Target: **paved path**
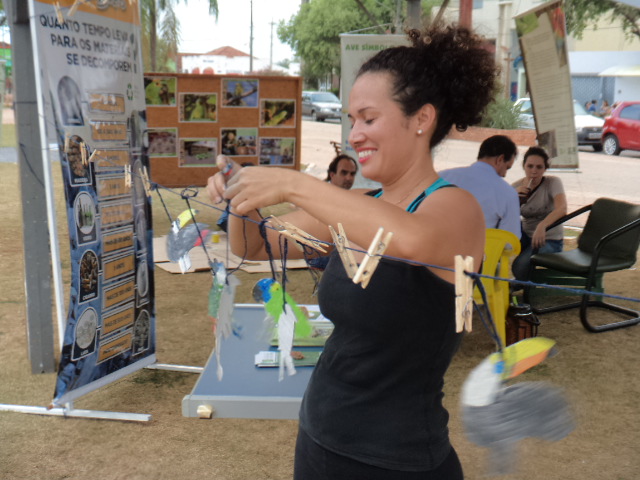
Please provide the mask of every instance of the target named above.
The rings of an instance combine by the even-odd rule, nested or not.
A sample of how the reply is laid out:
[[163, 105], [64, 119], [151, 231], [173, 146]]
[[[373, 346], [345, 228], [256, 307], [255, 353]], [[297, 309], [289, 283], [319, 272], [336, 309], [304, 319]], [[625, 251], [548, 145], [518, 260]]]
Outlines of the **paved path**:
[[[593, 153], [590, 147], [583, 147], [579, 153], [579, 171], [559, 170], [549, 173], [561, 178], [567, 195], [569, 211], [573, 211], [601, 197], [608, 197], [640, 204], [640, 152], [625, 151], [619, 156], [608, 156], [602, 153]], [[308, 166], [308, 172], [318, 177], [323, 176], [329, 163], [334, 155], [330, 140], [340, 141], [342, 129], [338, 123], [303, 121], [302, 130], [302, 164]], [[434, 157], [437, 170], [468, 165], [476, 158], [480, 143], [458, 140], [445, 140], [435, 151]], [[510, 183], [524, 176], [521, 159], [527, 147], [519, 147], [520, 156], [513, 168], [508, 172], [506, 180]], [[586, 214], [572, 221], [571, 225], [584, 225]]]
[[[570, 212], [590, 203], [601, 197], [609, 197], [640, 204], [640, 152], [624, 152], [619, 156], [610, 156], [590, 151], [590, 147], [586, 147], [579, 152], [579, 171], [558, 170], [551, 173], [562, 179], [567, 194]], [[315, 122], [303, 119], [302, 130], [301, 165], [306, 172], [322, 179], [326, 176], [327, 165], [336, 154], [330, 141], [341, 141], [341, 125], [336, 122]], [[437, 170], [470, 164], [476, 157], [480, 143], [460, 140], [446, 140], [436, 150], [434, 156]], [[17, 162], [17, 153], [15, 148], [3, 147], [0, 150], [0, 162]], [[521, 161], [519, 160], [508, 173], [506, 179], [510, 183], [523, 176]], [[4, 107], [3, 112], [3, 123], [13, 123], [13, 109]], [[371, 186], [370, 182], [360, 178], [360, 185]], [[574, 225], [581, 225], [584, 220], [577, 219]], [[524, 153], [526, 147], [520, 147], [520, 154]]]

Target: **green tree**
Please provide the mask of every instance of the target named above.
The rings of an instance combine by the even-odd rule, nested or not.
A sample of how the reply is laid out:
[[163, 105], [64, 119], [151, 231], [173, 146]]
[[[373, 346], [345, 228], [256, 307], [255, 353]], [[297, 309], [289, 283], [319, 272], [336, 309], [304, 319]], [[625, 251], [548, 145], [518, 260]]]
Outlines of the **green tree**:
[[[145, 70], [150, 71], [166, 71], [170, 69], [177, 52], [177, 47], [180, 35], [180, 24], [173, 8], [180, 0], [142, 0], [140, 4], [141, 11], [143, 55]], [[209, 13], [218, 17], [218, 0], [209, 0]], [[157, 62], [157, 58], [162, 58], [166, 61], [160, 66]]]
[[[370, 33], [378, 33], [378, 26], [382, 26], [384, 31], [390, 31], [396, 15], [396, 0], [312, 0], [308, 3], [302, 4], [298, 13], [287, 22], [281, 21], [278, 28], [278, 36], [281, 41], [290, 45], [302, 62], [302, 75], [310, 82], [330, 74], [340, 74], [340, 43], [339, 34], [371, 28]], [[369, 13], [363, 14], [363, 6]]]
[[640, 39], [640, 9], [614, 0], [565, 0], [565, 10], [567, 22], [567, 31], [577, 38], [582, 38], [585, 29], [589, 27], [596, 27], [599, 19], [606, 19], [611, 23], [618, 21], [621, 22], [623, 30], [628, 38], [636, 38]]

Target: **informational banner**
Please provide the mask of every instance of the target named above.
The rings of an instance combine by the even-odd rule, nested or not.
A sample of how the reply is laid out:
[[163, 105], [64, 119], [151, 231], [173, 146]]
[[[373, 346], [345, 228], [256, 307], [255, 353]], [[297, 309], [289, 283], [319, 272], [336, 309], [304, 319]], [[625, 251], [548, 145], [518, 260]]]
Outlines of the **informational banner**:
[[36, 71], [41, 73], [41, 96], [45, 103], [47, 136], [58, 140], [64, 185], [70, 242], [71, 276], [69, 308], [53, 404], [62, 405], [155, 361], [155, 319], [151, 214], [151, 202], [148, 190], [148, 160], [144, 137], [146, 130], [145, 102], [140, 44], [140, 13], [138, 0], [30, 0], [31, 26], [36, 35]]
[[[361, 65], [372, 56], [380, 51], [390, 47], [402, 45], [408, 45], [408, 38], [404, 35], [381, 35], [359, 34], [340, 34], [341, 48], [341, 96], [343, 108], [341, 138], [343, 152], [351, 156], [355, 159], [357, 156], [354, 150], [348, 142], [348, 138], [351, 127], [347, 115], [350, 91]], [[359, 187], [361, 185], [353, 185]]]
[[574, 118], [574, 112], [566, 37], [566, 22], [562, 2], [558, 0], [547, 3], [516, 16], [516, 27], [525, 66], [530, 96], [532, 103], [538, 139], [538, 144], [546, 148], [550, 155], [552, 168], [578, 168], [578, 149]]

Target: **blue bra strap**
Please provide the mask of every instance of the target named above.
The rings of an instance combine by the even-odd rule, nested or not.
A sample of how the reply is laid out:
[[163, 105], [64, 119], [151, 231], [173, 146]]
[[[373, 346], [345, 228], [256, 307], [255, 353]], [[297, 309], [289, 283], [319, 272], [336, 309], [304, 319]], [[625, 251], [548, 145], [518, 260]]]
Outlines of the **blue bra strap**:
[[[438, 178], [437, 180], [412, 201], [410, 205], [405, 210], [410, 213], [416, 212], [415, 211], [425, 198], [435, 191], [443, 187], [454, 186], [442, 178]], [[382, 188], [377, 190], [374, 190], [366, 193], [376, 198], [382, 197], [383, 192]]]
[[432, 184], [415, 199], [411, 203], [406, 209], [407, 212], [411, 213], [415, 212], [424, 199], [432, 193], [441, 188], [446, 187], [452, 186], [453, 185], [441, 178], [439, 178]]

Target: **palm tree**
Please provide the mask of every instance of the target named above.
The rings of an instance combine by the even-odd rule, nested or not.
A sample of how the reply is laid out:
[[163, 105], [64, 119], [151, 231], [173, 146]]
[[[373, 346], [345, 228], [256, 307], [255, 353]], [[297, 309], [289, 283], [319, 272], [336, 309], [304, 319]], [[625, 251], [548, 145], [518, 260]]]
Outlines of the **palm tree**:
[[[180, 32], [179, 19], [176, 17], [173, 6], [181, 0], [141, 0], [141, 17], [143, 32], [143, 37], [147, 35], [149, 50], [149, 61], [150, 71], [157, 71], [157, 66], [158, 50], [165, 50], [166, 53], [176, 53]], [[215, 16], [217, 21], [218, 11], [218, 0], [209, 0], [209, 13]], [[161, 40], [158, 39], [158, 30], [161, 35]]]

